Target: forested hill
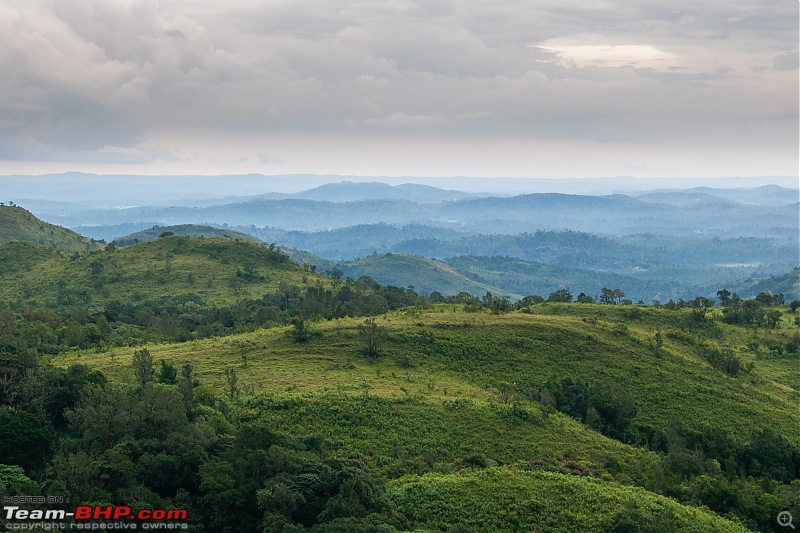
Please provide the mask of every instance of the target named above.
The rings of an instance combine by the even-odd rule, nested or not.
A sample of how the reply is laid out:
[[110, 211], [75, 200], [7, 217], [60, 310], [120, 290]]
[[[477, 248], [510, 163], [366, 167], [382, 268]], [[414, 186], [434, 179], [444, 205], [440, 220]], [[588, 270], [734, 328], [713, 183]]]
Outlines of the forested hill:
[[16, 206], [9, 206], [1, 205], [0, 210], [0, 243], [15, 241], [31, 242], [50, 247], [57, 250], [69, 252], [94, 250], [100, 248], [101, 243], [80, 235], [74, 231], [47, 223], [39, 219], [23, 208]]
[[182, 237], [175, 235], [126, 247], [108, 246], [104, 249], [82, 254], [46, 253], [38, 244], [14, 242], [0, 245], [0, 255], [15, 259], [0, 263], [0, 292], [7, 298], [24, 298], [48, 307], [74, 305], [103, 305], [111, 301], [137, 301], [189, 294], [217, 303], [230, 303], [243, 298], [260, 296], [281, 284], [306, 285], [325, 277], [305, 270], [276, 249], [245, 241], [225, 238]]

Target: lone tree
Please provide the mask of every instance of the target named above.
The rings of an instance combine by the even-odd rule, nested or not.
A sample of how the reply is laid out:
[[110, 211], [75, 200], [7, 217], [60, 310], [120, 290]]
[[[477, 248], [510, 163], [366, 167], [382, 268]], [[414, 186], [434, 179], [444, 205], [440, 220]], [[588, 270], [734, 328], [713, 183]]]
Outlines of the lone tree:
[[226, 383], [226, 387], [228, 395], [231, 400], [235, 399], [238, 395], [238, 378], [236, 375], [235, 369], [231, 368], [225, 369]]
[[140, 350], [134, 351], [132, 363], [135, 377], [141, 387], [144, 387], [149, 382], [153, 381], [155, 375], [154, 364], [152, 356], [147, 348], [143, 348]]
[[657, 358], [661, 357], [663, 345], [664, 344], [663, 337], [659, 331], [657, 331], [654, 337], [653, 345], [655, 354]]
[[386, 339], [387, 333], [385, 328], [378, 325], [374, 317], [365, 319], [364, 323], [358, 326], [358, 330], [362, 345], [362, 352], [366, 355], [373, 358], [379, 357]]

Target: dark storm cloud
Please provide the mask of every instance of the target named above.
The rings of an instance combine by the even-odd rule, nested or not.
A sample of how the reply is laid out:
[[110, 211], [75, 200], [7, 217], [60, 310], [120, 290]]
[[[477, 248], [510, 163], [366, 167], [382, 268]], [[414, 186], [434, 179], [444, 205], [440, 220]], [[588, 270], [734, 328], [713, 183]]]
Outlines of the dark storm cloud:
[[[376, 135], [394, 138], [422, 134], [437, 138], [578, 138], [601, 142], [627, 141], [656, 142], [714, 134], [739, 142], [785, 142], [795, 117], [786, 117], [785, 109], [796, 109], [797, 84], [787, 83], [786, 73], [797, 67], [797, 2], [714, 1], [698, 2], [472, 1], [402, 1], [367, 3], [344, 0], [244, 2], [118, 0], [33, 1], [0, 8], [0, 66], [5, 74], [0, 81], [0, 158], [143, 162], [174, 157], [182, 140], [199, 134], [266, 133]], [[750, 140], [747, 132], [728, 126], [763, 121]], [[280, 153], [265, 159], [280, 161]], [[265, 161], [257, 150], [252, 158]]]

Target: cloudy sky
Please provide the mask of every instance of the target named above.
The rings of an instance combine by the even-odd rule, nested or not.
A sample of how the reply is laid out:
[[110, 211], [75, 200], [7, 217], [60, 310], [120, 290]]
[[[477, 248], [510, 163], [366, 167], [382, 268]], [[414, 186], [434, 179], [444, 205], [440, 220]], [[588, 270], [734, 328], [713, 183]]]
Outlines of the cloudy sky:
[[0, 174], [56, 172], [70, 170], [112, 173], [321, 173], [367, 175], [568, 177], [573, 176], [707, 176], [798, 175], [798, 0], [462, 0], [377, 1], [323, 0], [29, 0], [0, 2]]

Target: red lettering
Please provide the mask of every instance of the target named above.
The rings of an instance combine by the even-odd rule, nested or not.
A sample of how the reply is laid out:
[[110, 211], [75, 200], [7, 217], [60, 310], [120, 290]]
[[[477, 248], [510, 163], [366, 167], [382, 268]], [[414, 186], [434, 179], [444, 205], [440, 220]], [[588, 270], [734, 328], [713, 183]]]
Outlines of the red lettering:
[[113, 506], [105, 506], [107, 507], [96, 506], [94, 509], [94, 513], [93, 518], [96, 519], [104, 518], [105, 519], [110, 519], [113, 515]]
[[114, 511], [113, 519], [118, 519], [127, 516], [129, 516], [131, 512], [131, 508], [126, 506], [117, 506]]
[[77, 506], [75, 512], [74, 518], [77, 520], [83, 520], [90, 519], [92, 515], [92, 507], [88, 506]]

